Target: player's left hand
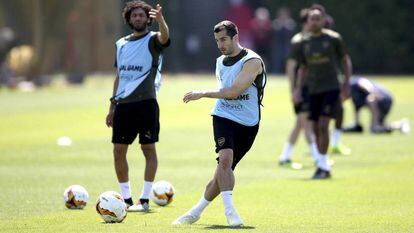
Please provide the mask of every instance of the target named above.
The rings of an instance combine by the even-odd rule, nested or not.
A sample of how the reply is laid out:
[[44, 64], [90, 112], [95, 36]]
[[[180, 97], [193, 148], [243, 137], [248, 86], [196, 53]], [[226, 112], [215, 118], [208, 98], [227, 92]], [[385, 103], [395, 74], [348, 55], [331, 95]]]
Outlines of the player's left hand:
[[160, 21], [164, 20], [162, 13], [162, 8], [159, 3], [158, 5], [157, 3], [156, 9], [151, 9], [149, 13], [149, 17], [152, 19], [156, 20], [158, 22], [162, 22]]
[[201, 92], [196, 91], [193, 91], [186, 93], [183, 98], [183, 102], [186, 103], [191, 102], [189, 101], [197, 100], [203, 97], [203, 93]]

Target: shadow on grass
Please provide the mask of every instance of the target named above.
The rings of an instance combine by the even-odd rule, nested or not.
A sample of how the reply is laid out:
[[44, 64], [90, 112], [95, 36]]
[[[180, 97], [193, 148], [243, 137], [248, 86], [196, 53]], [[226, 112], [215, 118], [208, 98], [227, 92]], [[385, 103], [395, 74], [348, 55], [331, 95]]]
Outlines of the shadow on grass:
[[204, 227], [204, 229], [209, 230], [214, 230], [229, 229], [240, 230], [247, 229], [245, 230], [255, 229], [255, 227], [251, 226], [232, 227], [227, 225], [212, 225]]

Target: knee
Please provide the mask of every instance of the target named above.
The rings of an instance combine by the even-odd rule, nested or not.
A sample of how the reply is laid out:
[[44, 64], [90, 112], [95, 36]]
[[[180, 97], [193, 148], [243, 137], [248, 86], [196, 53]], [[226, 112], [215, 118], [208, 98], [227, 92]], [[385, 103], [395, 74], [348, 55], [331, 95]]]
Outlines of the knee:
[[233, 161], [233, 150], [229, 149], [225, 149], [220, 151], [219, 160], [219, 167], [223, 169], [231, 169], [231, 168]]
[[155, 144], [141, 144], [141, 149], [144, 155], [147, 159], [150, 158], [151, 158], [155, 157], [156, 153], [156, 151]]
[[155, 144], [141, 144], [141, 149], [143, 152], [150, 151], [155, 151]]

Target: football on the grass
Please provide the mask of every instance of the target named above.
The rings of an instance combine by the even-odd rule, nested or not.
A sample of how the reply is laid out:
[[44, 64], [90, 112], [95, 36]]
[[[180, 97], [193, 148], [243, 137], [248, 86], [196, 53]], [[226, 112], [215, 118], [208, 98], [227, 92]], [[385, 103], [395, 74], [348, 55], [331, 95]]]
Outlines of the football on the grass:
[[154, 183], [152, 187], [152, 189], [150, 195], [151, 200], [158, 205], [163, 206], [165, 206], [172, 202], [174, 194], [175, 194], [175, 190], [171, 183], [170, 183], [166, 181], [159, 181], [155, 183]]
[[96, 204], [96, 210], [97, 212], [106, 223], [119, 223], [123, 221], [126, 217], [127, 215], [127, 207], [121, 195], [118, 193], [114, 191], [108, 191], [103, 193], [99, 196], [99, 197]]
[[79, 185], [71, 185], [65, 190], [63, 194], [64, 198], [65, 206], [70, 209], [83, 209], [87, 204], [89, 197], [88, 193], [85, 188]]

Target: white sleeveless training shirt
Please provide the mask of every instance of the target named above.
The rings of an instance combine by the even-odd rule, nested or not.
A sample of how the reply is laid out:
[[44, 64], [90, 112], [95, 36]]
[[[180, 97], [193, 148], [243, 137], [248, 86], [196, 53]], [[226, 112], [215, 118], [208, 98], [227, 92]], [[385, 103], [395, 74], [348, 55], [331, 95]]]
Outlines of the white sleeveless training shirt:
[[[121, 38], [116, 43], [116, 62], [119, 78], [119, 82], [115, 96], [116, 100], [124, 99], [131, 95], [138, 87], [149, 75], [153, 66], [153, 57], [149, 48], [149, 44], [151, 37], [157, 33], [152, 31], [143, 37], [137, 40], [128, 40], [128, 37]], [[162, 64], [162, 55], [160, 55], [155, 76], [154, 85], [157, 91], [159, 89], [161, 81], [161, 76], [160, 72]]]
[[[260, 120], [260, 106], [258, 93], [258, 89], [252, 83], [241, 95], [234, 99], [217, 99], [215, 106], [212, 110], [211, 115], [222, 117], [246, 126], [254, 126], [258, 124]], [[246, 61], [253, 59], [260, 59], [263, 67], [263, 73], [265, 76], [264, 64], [260, 56], [251, 50], [247, 49], [246, 48], [247, 54], [234, 64], [230, 66], [223, 65], [223, 59], [227, 56], [223, 55], [216, 59], [216, 76], [218, 83], [220, 89], [231, 87], [238, 75], [241, 71]]]

